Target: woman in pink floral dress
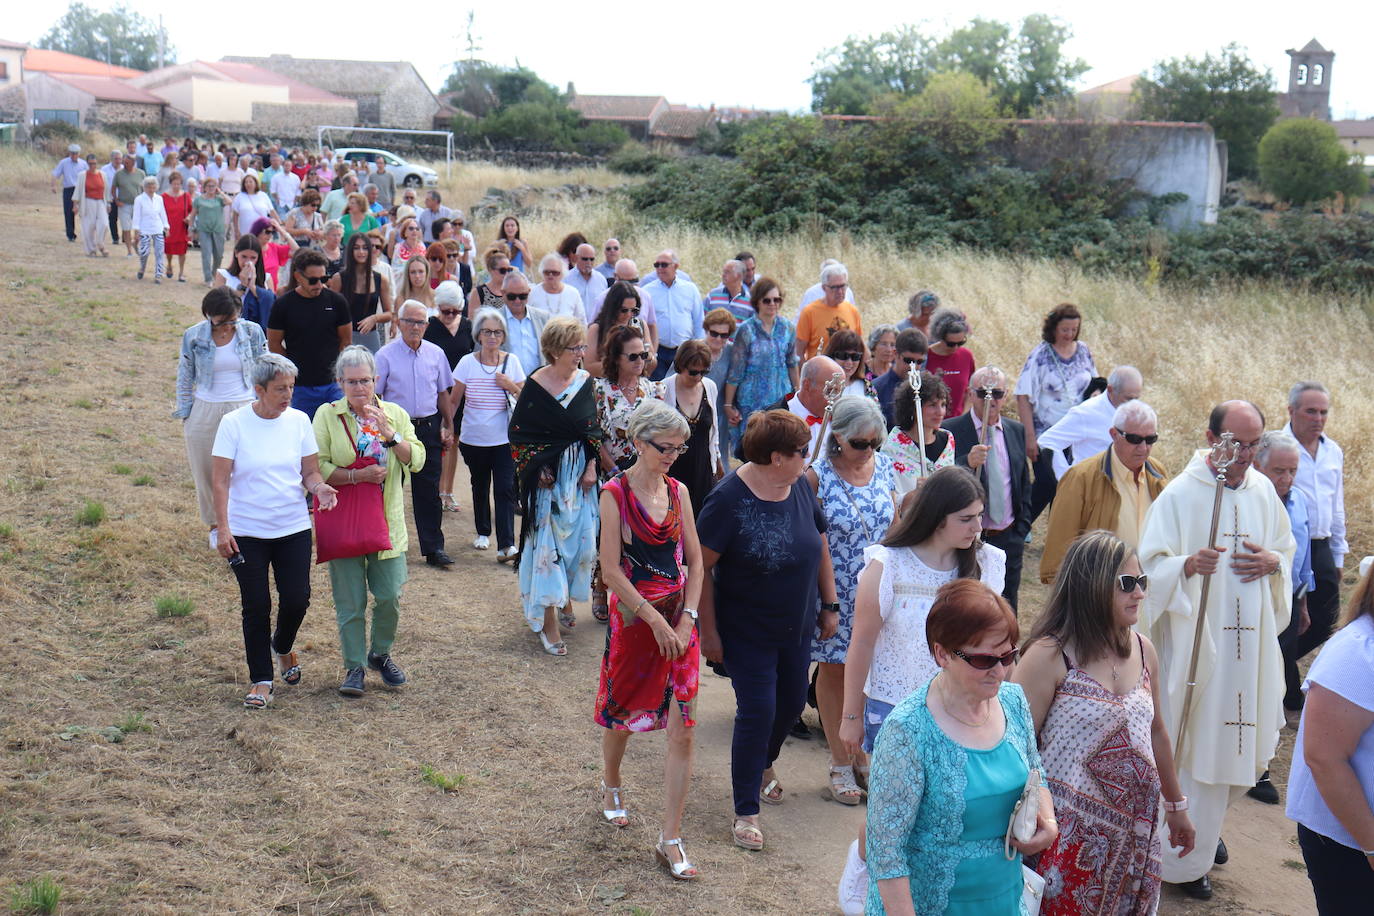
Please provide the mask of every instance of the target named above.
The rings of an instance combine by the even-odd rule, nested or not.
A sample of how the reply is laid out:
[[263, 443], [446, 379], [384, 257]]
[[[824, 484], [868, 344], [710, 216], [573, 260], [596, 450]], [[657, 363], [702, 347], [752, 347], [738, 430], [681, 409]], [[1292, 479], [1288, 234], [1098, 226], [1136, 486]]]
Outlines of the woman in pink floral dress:
[[[916, 445], [920, 430], [916, 421], [916, 395], [907, 381], [895, 387], [893, 400], [893, 417], [895, 424], [881, 450], [892, 459], [898, 499], [915, 489], [922, 476], [929, 476], [935, 469], [954, 465], [955, 446], [952, 434], [940, 427], [948, 408], [949, 390], [941, 380], [931, 373], [921, 371], [920, 408], [925, 437], [924, 450]], [[925, 458], [925, 473], [921, 473], [922, 450]]]

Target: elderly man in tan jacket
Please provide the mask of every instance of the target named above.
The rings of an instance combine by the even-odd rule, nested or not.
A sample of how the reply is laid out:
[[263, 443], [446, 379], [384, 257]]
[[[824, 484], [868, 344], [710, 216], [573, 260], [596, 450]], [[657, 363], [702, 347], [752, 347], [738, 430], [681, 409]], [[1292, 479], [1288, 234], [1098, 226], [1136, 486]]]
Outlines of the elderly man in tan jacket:
[[1120, 404], [1113, 416], [1110, 446], [1104, 451], [1072, 466], [1060, 480], [1052, 507], [1040, 568], [1041, 583], [1053, 582], [1069, 544], [1084, 532], [1099, 529], [1111, 531], [1134, 548], [1138, 546], [1148, 508], [1168, 482], [1163, 468], [1149, 457], [1153, 445], [1157, 440], [1157, 418], [1153, 409], [1139, 399]]

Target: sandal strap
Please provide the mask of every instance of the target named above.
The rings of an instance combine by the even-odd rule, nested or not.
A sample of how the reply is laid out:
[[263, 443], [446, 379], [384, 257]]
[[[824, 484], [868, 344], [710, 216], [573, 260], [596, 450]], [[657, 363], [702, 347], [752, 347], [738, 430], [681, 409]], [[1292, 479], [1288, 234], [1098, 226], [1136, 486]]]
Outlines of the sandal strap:
[[840, 767], [832, 766], [830, 770], [830, 780], [832, 788], [841, 794], [862, 794], [862, 789], [855, 780], [852, 764]]

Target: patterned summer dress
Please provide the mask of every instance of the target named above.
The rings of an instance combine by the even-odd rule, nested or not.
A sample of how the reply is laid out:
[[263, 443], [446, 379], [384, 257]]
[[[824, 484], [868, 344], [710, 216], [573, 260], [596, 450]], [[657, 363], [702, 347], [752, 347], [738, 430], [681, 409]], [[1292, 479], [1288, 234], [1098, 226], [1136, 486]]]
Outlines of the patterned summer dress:
[[[670, 705], [676, 700], [686, 726], [695, 725], [690, 708], [699, 684], [699, 652], [695, 628], [686, 653], [672, 661], [661, 654], [651, 627], [630, 608], [622, 615], [617, 595], [612, 591], [605, 651], [603, 655], [594, 720], [604, 728], [641, 733], [667, 727]], [[654, 523], [622, 473], [604, 485], [604, 490], [612, 494], [619, 506], [622, 532], [628, 532], [629, 543], [622, 543], [621, 569], [638, 592], [675, 627], [683, 614], [686, 574], [682, 567], [682, 515], [678, 488], [672, 479], [666, 478], [671, 503], [661, 523]]]
[[1040, 855], [1037, 870], [1047, 880], [1041, 911], [1046, 916], [1078, 916], [1085, 913], [1106, 916], [1150, 916], [1160, 896], [1161, 850], [1160, 782], [1154, 759], [1151, 735], [1154, 707], [1148, 669], [1143, 666], [1137, 685], [1121, 697], [1075, 666], [1065, 653], [1067, 675], [1057, 689], [1040, 734], [1040, 749], [1061, 832], [1054, 844]]
[[[634, 401], [630, 400], [620, 388], [603, 378], [595, 380], [597, 414], [605, 437], [603, 441], [620, 470], [627, 469], [635, 460], [635, 450], [627, 434], [628, 418], [643, 397], [662, 397], [662, 390], [659, 384], [641, 376], [638, 381], [638, 388]], [[603, 481], [609, 476], [603, 471]]]
[[741, 415], [741, 423], [731, 429], [732, 449], [740, 440], [750, 414], [776, 402], [792, 391], [788, 369], [799, 363], [795, 348], [796, 332], [792, 323], [780, 315], [775, 318], [771, 332], [765, 330], [757, 315], [739, 325], [731, 350], [731, 359], [726, 381], [737, 386], [735, 401]]
[[815, 466], [818, 482], [817, 496], [828, 525], [827, 537], [833, 565], [837, 598], [840, 605], [838, 632], [828, 640], [813, 638], [811, 656], [812, 662], [844, 663], [851, 635], [858, 575], [865, 564], [864, 550], [882, 539], [893, 519], [895, 510], [892, 495], [895, 487], [891, 459], [878, 452], [872, 477], [867, 486], [857, 487], [843, 480], [827, 459]]
[[[882, 452], [892, 458], [897, 492], [899, 498], [914, 490], [920, 478], [920, 449], [913, 438], [894, 426], [883, 444]], [[955, 446], [953, 436], [945, 429], [936, 432], [936, 442], [926, 448], [926, 473], [954, 464]], [[937, 455], [930, 454], [934, 446], [939, 446]], [[941, 434], [944, 440], [942, 445]]]

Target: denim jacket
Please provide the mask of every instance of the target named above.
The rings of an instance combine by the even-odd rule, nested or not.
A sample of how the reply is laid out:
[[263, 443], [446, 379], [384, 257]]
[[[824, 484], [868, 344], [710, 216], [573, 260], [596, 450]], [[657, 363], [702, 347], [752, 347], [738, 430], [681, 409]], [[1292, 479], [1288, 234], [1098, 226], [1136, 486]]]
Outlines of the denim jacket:
[[[213, 376], [215, 347], [209, 320], [203, 320], [185, 331], [181, 347], [176, 384], [176, 406], [172, 416], [185, 420], [189, 415], [194, 401], [195, 390], [198, 384], [208, 385]], [[252, 369], [256, 359], [267, 352], [265, 337], [257, 323], [240, 318], [236, 324], [234, 341], [236, 352], [240, 360], [245, 387], [252, 388]]]

